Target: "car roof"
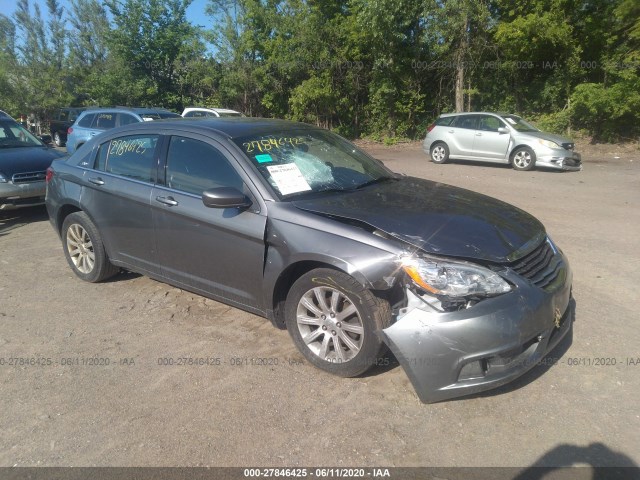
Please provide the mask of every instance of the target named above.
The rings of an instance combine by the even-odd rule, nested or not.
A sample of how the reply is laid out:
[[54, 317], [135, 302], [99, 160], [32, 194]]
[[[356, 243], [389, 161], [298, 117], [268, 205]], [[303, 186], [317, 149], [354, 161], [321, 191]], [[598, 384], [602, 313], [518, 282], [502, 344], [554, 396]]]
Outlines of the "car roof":
[[139, 114], [151, 114], [159, 112], [168, 113], [176, 113], [164, 108], [144, 107], [133, 107], [117, 106], [115, 107], [93, 107], [86, 110], [82, 113], [96, 113], [108, 111], [115, 112], [126, 112]]
[[15, 119], [5, 112], [1, 110], [0, 111], [0, 118], [4, 119], [8, 119], [16, 121], [15, 120]]
[[439, 116], [442, 117], [446, 117], [466, 115], [488, 115], [501, 116], [499, 117], [505, 116], [509, 116], [520, 117], [514, 114], [503, 112], [489, 112], [481, 111], [479, 112], [464, 112], [444, 113]]
[[318, 128], [307, 124], [285, 120], [245, 117], [225, 117], [215, 118], [206, 117], [202, 118], [187, 118], [158, 120], [153, 122], [145, 122], [127, 125], [111, 130], [112, 133], [129, 132], [155, 131], [168, 129], [185, 130], [196, 133], [209, 133], [214, 132], [230, 138], [236, 138], [251, 135], [259, 135], [279, 130], [306, 129], [312, 130]]

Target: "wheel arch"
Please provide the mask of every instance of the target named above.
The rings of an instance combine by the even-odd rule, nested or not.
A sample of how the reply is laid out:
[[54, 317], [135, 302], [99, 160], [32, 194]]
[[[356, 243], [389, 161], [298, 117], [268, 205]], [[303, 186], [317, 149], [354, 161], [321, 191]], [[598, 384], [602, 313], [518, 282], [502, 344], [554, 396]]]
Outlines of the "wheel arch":
[[326, 260], [300, 260], [288, 266], [281, 272], [276, 281], [273, 288], [271, 305], [273, 314], [270, 318], [273, 324], [280, 329], [286, 329], [284, 315], [284, 305], [288, 293], [294, 283], [301, 277], [307, 273], [315, 269], [322, 268], [332, 269], [353, 276], [357, 281], [362, 282], [358, 275], [349, 272]]
[[68, 203], [61, 206], [58, 210], [56, 217], [56, 227], [59, 235], [63, 234], [62, 233], [62, 226], [66, 218], [71, 214], [77, 212], [83, 211], [79, 206], [75, 204]]
[[514, 153], [520, 148], [526, 148], [530, 150], [532, 152], [534, 161], [538, 158], [537, 157], [535, 151], [530, 145], [526, 144], [516, 144], [510, 151], [508, 156], [509, 164], [510, 165], [512, 165], [513, 161]]

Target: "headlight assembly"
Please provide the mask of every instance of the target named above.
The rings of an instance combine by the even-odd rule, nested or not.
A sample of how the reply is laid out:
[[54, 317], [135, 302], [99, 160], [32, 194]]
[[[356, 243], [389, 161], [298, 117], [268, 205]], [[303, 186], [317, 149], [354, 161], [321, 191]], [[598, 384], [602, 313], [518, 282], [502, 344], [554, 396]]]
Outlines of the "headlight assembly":
[[402, 260], [401, 266], [416, 285], [432, 295], [459, 298], [473, 296], [489, 297], [498, 295], [511, 291], [511, 286], [501, 276], [488, 269], [467, 263], [444, 261], [414, 257], [410, 257]]
[[552, 141], [541, 139], [539, 139], [538, 142], [542, 145], [548, 148], [560, 148], [560, 145]]

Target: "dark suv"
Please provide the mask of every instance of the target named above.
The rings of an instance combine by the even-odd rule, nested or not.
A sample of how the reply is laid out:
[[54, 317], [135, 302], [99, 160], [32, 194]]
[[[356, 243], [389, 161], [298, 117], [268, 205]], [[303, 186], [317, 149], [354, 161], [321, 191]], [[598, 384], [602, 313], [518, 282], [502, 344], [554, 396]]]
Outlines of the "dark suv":
[[49, 121], [50, 125], [50, 131], [54, 144], [60, 147], [65, 145], [67, 140], [67, 131], [78, 117], [85, 109], [84, 107], [68, 107], [58, 109], [52, 116]]

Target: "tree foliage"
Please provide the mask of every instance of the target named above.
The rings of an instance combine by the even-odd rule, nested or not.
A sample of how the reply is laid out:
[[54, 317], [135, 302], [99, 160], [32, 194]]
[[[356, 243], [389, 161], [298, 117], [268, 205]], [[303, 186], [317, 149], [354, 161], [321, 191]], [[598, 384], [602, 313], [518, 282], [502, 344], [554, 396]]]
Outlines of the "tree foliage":
[[420, 138], [427, 124], [443, 111], [498, 110], [514, 112], [537, 119], [540, 125], [557, 132], [583, 130], [596, 141], [637, 138], [640, 133], [640, 3], [634, 0], [414, 0], [208, 0], [202, 28], [188, 22], [187, 12], [192, 0], [34, 0], [17, 0], [15, 13], [10, 17], [0, 14], [0, 107], [14, 114], [35, 112], [42, 115], [56, 107], [67, 105], [156, 105], [180, 110], [187, 105], [231, 107], [252, 116], [282, 117], [313, 123], [353, 137], [368, 135], [390, 141], [402, 137]]

